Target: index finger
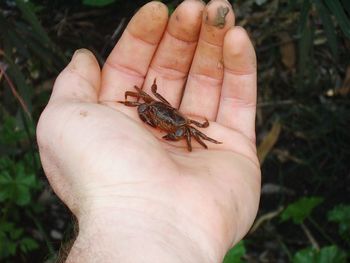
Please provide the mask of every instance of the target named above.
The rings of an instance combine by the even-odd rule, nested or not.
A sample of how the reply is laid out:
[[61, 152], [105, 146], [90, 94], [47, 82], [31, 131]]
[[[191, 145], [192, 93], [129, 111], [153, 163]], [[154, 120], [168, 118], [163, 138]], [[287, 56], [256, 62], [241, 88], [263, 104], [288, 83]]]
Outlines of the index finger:
[[135, 84], [141, 88], [150, 63], [164, 32], [168, 18], [168, 10], [166, 6], [160, 2], [153, 1], [145, 5], [137, 12], [129, 23], [123, 34], [107, 59], [102, 71], [101, 90], [99, 96], [99, 102], [115, 102], [123, 98], [126, 90], [130, 90]]

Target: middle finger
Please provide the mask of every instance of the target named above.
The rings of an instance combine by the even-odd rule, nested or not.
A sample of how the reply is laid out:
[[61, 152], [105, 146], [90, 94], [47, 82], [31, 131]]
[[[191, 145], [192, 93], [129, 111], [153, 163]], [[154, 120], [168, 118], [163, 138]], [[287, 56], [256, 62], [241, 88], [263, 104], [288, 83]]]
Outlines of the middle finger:
[[146, 92], [150, 93], [151, 86], [155, 78], [157, 79], [158, 92], [168, 100], [174, 107], [178, 108], [181, 98], [182, 92], [193, 57], [196, 48], [201, 25], [202, 15], [201, 15], [205, 5], [201, 1], [195, 0], [186, 0], [179, 5], [170, 17], [168, 25], [149, 68], [143, 88]]

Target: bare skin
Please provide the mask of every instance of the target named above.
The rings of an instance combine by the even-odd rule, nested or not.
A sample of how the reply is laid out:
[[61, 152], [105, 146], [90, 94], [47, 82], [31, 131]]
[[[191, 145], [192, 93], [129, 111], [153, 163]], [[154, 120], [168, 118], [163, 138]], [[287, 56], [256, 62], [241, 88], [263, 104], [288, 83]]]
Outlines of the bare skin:
[[[108, 58], [101, 71], [93, 54], [86, 50], [78, 50], [69, 64], [57, 78], [51, 98], [38, 123], [37, 132], [40, 155], [45, 172], [54, 191], [78, 218], [79, 233], [66, 262], [165, 262], [170, 263], [221, 262], [228, 249], [239, 241], [248, 231], [256, 215], [260, 193], [260, 169], [256, 154], [255, 140], [256, 62], [254, 49], [245, 31], [239, 27], [235, 27], [233, 11], [226, 0], [213, 0], [206, 8], [201, 1], [187, 0], [182, 3], [169, 18], [166, 7], [160, 2], [149, 2], [136, 13]], [[208, 151], [194, 140], [193, 147], [197, 149], [189, 154], [185, 140], [174, 142], [162, 140], [159, 131], [144, 125], [134, 109], [118, 103], [135, 84], [148, 93], [155, 76], [161, 94], [175, 107], [192, 119], [195, 115], [208, 119], [211, 125], [205, 131], [223, 144], [213, 144]], [[221, 6], [229, 7], [223, 28], [205, 22], [205, 17], [214, 18]]]

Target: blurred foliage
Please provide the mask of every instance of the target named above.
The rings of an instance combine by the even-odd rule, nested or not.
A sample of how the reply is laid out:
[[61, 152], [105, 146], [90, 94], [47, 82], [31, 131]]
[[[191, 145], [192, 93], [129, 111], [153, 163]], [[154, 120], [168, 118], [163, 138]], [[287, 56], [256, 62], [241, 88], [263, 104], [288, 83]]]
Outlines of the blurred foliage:
[[242, 259], [245, 254], [246, 254], [246, 250], [244, 245], [244, 241], [240, 241], [237, 245], [228, 252], [225, 257], [223, 263], [240, 263], [244, 262]]
[[342, 204], [338, 205], [328, 212], [328, 220], [339, 224], [339, 233], [349, 244], [350, 242], [350, 205], [346, 205]]
[[306, 198], [304, 197], [295, 202], [288, 205], [281, 215], [282, 222], [287, 220], [290, 219], [296, 224], [301, 224], [306, 218], [310, 216], [314, 208], [320, 204], [323, 200], [323, 198], [317, 197], [310, 197]]
[[97, 6], [105, 6], [110, 4], [116, 2], [116, 0], [83, 0], [82, 3], [86, 5]]
[[[350, 194], [350, 123], [350, 63], [350, 1], [343, 0], [232, 0], [237, 24], [246, 28], [256, 46], [259, 69], [259, 90], [257, 116], [257, 134], [259, 158], [262, 165], [263, 177], [261, 205], [256, 223], [248, 236], [226, 255], [224, 262], [346, 262], [350, 249], [350, 204], [344, 202]], [[62, 242], [69, 239], [70, 215], [50, 190], [40, 166], [35, 139], [35, 125], [40, 113], [47, 102], [54, 79], [67, 62], [76, 48], [85, 47], [93, 51], [101, 64], [115, 44], [129, 20], [137, 9], [148, 1], [96, 0], [6, 0], [0, 2], [0, 196], [0, 262], [52, 262]], [[164, 1], [172, 12], [181, 1]]]
[[330, 247], [325, 247], [319, 250], [318, 250], [311, 248], [307, 248], [297, 252], [293, 258], [293, 263], [327, 263], [331, 262], [342, 263], [346, 263], [347, 261], [346, 257], [346, 253], [335, 246], [328, 246]]

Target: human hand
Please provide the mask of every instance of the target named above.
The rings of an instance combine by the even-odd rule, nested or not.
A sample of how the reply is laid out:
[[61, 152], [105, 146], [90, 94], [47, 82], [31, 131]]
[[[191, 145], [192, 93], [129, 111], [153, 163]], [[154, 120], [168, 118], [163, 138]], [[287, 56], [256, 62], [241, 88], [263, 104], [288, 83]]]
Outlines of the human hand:
[[[37, 133], [41, 159], [46, 174], [55, 192], [77, 217], [79, 224], [79, 234], [68, 258], [69, 262], [214, 262], [220, 262], [229, 248], [236, 243], [246, 234], [256, 215], [260, 193], [260, 171], [255, 145], [256, 61], [253, 47], [245, 31], [239, 27], [234, 27], [234, 13], [226, 0], [213, 0], [205, 7], [201, 1], [187, 0], [180, 5], [168, 19], [166, 6], [159, 2], [148, 3], [137, 12], [108, 58], [101, 72], [94, 56], [86, 50], [77, 50], [71, 62], [56, 80], [51, 98], [39, 121]], [[148, 126], [139, 119], [136, 110], [116, 102], [124, 99], [125, 91], [132, 90], [135, 84], [148, 93], [155, 77], [157, 78], [158, 92], [187, 116], [206, 118], [210, 121], [210, 126], [202, 132], [224, 144], [208, 144], [209, 150], [203, 149], [198, 143], [193, 143], [193, 152], [188, 152], [185, 140], [173, 143], [162, 139], [164, 133]]]

